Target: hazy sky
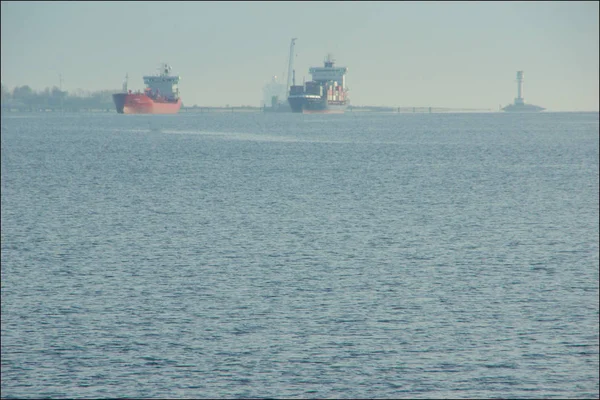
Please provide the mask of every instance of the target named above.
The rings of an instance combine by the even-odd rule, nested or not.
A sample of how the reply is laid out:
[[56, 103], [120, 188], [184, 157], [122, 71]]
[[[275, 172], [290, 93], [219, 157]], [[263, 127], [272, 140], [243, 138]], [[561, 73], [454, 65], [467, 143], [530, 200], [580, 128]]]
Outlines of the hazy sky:
[[525, 70], [524, 102], [543, 106], [552, 111], [599, 111], [599, 2], [589, 2], [232, 2], [1, 2], [1, 73], [2, 83], [10, 88], [26, 84], [37, 90], [59, 84], [59, 74], [63, 75], [63, 89], [72, 91], [78, 88], [93, 90], [120, 88], [127, 72], [131, 89], [143, 89], [142, 75], [154, 74], [161, 61], [171, 63], [174, 73], [182, 76], [180, 88], [184, 105], [261, 105], [263, 86], [275, 75], [279, 76], [287, 70], [290, 39], [297, 36], [295, 65], [297, 81], [310, 78], [308, 67], [321, 65], [326, 53], [331, 52], [339, 65], [348, 67], [347, 83], [353, 105], [425, 106], [497, 109], [512, 102], [516, 94], [516, 70]]

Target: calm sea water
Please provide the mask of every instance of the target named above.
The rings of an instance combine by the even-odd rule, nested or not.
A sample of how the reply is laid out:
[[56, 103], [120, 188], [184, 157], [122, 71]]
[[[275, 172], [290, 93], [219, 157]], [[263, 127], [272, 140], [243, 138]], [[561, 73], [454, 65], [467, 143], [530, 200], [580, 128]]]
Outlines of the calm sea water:
[[483, 114], [381, 114], [309, 115], [249, 113], [160, 116], [127, 116], [112, 114], [3, 114], [1, 121], [1, 397], [326, 398], [595, 398], [599, 397], [599, 113]]

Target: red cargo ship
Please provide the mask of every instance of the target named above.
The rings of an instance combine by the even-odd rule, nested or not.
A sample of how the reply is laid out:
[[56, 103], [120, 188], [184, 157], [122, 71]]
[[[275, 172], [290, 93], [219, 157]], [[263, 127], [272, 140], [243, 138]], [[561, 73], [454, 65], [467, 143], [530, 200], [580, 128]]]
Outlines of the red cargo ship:
[[155, 76], [143, 76], [146, 87], [143, 93], [139, 91], [135, 93], [127, 89], [127, 79], [124, 84], [122, 93], [113, 94], [113, 100], [115, 104], [117, 112], [123, 114], [175, 114], [180, 110], [182, 103], [179, 94], [178, 84], [180, 79], [180, 76], [170, 76], [169, 74], [171, 67], [166, 64], [162, 64], [159, 75]]

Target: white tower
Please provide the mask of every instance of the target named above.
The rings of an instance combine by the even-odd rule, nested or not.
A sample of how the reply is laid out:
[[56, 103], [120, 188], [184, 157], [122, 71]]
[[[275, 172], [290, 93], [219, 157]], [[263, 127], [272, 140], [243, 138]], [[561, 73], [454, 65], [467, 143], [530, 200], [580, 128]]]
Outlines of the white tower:
[[517, 71], [517, 76], [516, 74], [517, 82], [518, 95], [515, 99], [515, 105], [520, 105], [524, 104], [524, 100], [522, 94], [523, 75], [523, 71]]

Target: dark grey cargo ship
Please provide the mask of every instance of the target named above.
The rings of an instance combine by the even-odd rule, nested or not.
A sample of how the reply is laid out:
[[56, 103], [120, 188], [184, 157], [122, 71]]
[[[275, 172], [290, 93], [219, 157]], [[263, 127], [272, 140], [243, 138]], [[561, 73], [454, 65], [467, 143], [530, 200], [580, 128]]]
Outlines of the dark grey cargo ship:
[[349, 103], [345, 79], [347, 67], [334, 67], [335, 62], [329, 54], [325, 60], [323, 67], [313, 67], [308, 70], [313, 79], [303, 85], [295, 85], [295, 76], [294, 83], [290, 88], [288, 99], [289, 104], [293, 112], [300, 113], [344, 113]]

